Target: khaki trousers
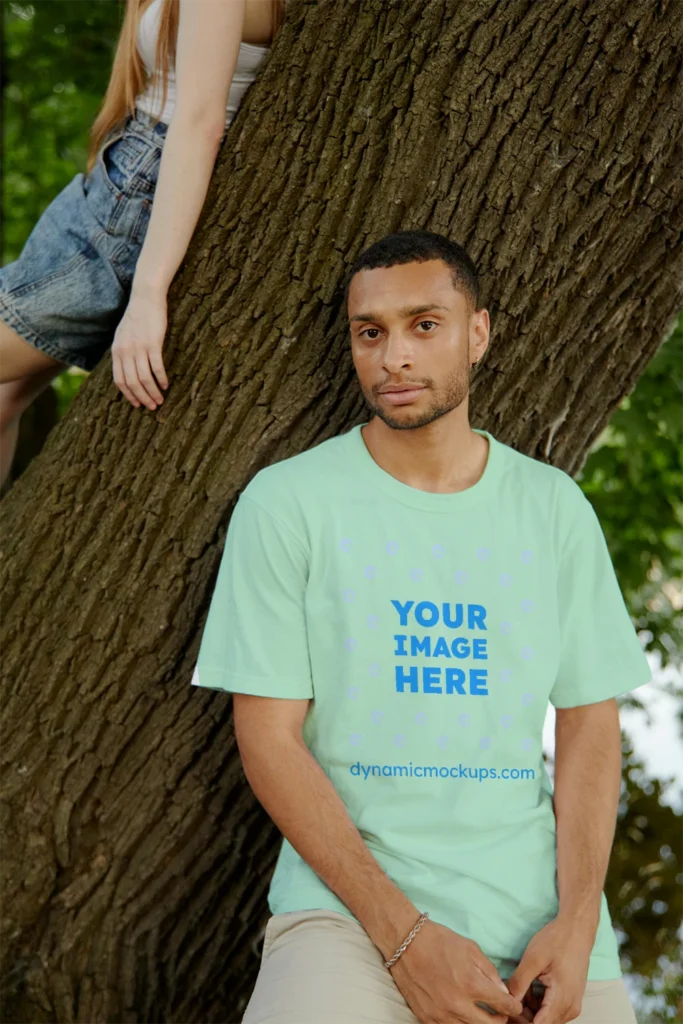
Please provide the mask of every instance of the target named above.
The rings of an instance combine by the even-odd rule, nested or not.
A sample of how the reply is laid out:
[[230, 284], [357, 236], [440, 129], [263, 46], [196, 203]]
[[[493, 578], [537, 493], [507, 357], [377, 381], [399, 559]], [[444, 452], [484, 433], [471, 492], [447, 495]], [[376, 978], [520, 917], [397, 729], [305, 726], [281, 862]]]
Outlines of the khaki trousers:
[[[390, 972], [384, 968], [381, 954], [360, 924], [355, 919], [333, 911], [320, 909], [274, 915], [267, 921], [261, 964], [255, 987], [241, 1024], [419, 1024], [394, 982]], [[580, 1015], [571, 1024], [637, 1024], [623, 979], [587, 982]]]

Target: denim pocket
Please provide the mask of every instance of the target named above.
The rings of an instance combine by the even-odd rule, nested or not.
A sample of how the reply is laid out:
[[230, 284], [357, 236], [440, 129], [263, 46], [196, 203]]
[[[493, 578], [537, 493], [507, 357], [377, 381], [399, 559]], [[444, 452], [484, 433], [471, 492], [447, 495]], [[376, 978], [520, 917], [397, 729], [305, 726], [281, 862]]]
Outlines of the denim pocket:
[[156, 186], [156, 181], [161, 154], [160, 148], [134, 132], [128, 132], [121, 137], [114, 139], [103, 147], [100, 154], [102, 169], [107, 182], [116, 196], [123, 194], [131, 196], [145, 195], [152, 196]]
[[122, 127], [108, 137], [99, 151], [95, 165], [85, 180], [84, 189], [88, 206], [92, 215], [109, 237], [119, 243], [110, 258], [123, 285], [131, 278], [148, 227], [161, 152], [160, 146]]
[[115, 141], [104, 150], [102, 156], [103, 165], [106, 177], [115, 187], [116, 191], [123, 191], [126, 185], [126, 174], [120, 165], [116, 160], [116, 153], [124, 143], [122, 138]]

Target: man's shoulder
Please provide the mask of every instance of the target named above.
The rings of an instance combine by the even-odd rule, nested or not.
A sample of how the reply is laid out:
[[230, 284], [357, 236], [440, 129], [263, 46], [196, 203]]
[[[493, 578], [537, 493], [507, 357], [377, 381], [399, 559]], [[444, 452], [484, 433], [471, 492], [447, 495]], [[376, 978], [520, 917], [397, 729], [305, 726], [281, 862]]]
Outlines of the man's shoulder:
[[554, 520], [559, 527], [560, 535], [564, 534], [574, 519], [584, 517], [592, 508], [580, 485], [568, 472], [557, 466], [521, 452], [511, 446], [503, 445], [508, 492], [526, 505], [531, 504], [545, 520]]
[[507, 470], [515, 476], [524, 480], [526, 484], [550, 489], [557, 488], [562, 490], [564, 494], [584, 496], [580, 486], [566, 471], [555, 465], [519, 451], [515, 448], [498, 441], [504, 450]]
[[295, 500], [297, 505], [306, 505], [318, 499], [323, 499], [335, 481], [343, 476], [343, 467], [347, 445], [346, 434], [340, 434], [327, 439], [301, 452], [283, 458], [259, 470], [243, 490], [242, 494], [266, 507], [275, 509], [286, 507], [288, 502]]

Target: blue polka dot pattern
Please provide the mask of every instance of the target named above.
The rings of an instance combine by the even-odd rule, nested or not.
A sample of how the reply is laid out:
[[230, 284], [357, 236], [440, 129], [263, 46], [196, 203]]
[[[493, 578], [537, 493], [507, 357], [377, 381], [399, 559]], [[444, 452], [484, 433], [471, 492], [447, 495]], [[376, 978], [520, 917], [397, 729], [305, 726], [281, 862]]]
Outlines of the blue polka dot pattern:
[[500, 575], [499, 580], [501, 586], [508, 587], [512, 582], [512, 578], [510, 574], [504, 573]]
[[463, 713], [458, 716], [458, 722], [461, 727], [467, 727], [470, 722], [470, 717], [467, 713]]
[[357, 640], [351, 637], [346, 639], [344, 643], [345, 648], [349, 651], [354, 651], [357, 647]]
[[415, 716], [415, 720], [416, 724], [421, 725], [426, 724], [427, 720], [427, 715], [422, 712], [418, 712]]
[[513, 675], [512, 671], [508, 667], [500, 671], [500, 678], [503, 683], [506, 683], [512, 680]]
[[374, 710], [371, 714], [371, 719], [373, 723], [378, 724], [382, 721], [384, 716], [382, 711], [378, 710]]
[[480, 547], [477, 551], [477, 555], [480, 560], [485, 561], [489, 558], [491, 553], [489, 548], [484, 547]]
[[530, 613], [533, 608], [533, 601], [529, 599], [523, 599], [520, 605], [521, 609], [525, 613]]
[[522, 702], [525, 706], [529, 706], [534, 700], [534, 693], [527, 692], [522, 695]]
[[371, 629], [375, 629], [378, 625], [380, 620], [377, 615], [372, 614], [367, 617], [366, 622], [367, 627]]
[[502, 728], [509, 728], [513, 721], [512, 716], [508, 715], [503, 715], [500, 721]]
[[350, 743], [355, 746], [359, 745], [362, 740], [362, 735], [356, 732], [351, 735], [350, 739]]
[[418, 582], [422, 579], [422, 570], [418, 568], [413, 568], [410, 572], [410, 576], [413, 581]]
[[367, 565], [364, 570], [364, 573], [367, 579], [373, 580], [376, 578], [377, 572], [377, 567], [373, 565]]
[[523, 563], [528, 564], [532, 561], [534, 556], [533, 551], [529, 550], [530, 549], [525, 549], [521, 555], [521, 559]]
[[355, 599], [355, 594], [354, 590], [350, 588], [347, 588], [342, 591], [342, 596], [345, 602], [352, 603]]
[[341, 550], [347, 553], [351, 551], [352, 547], [352, 540], [349, 538], [342, 538], [339, 542], [339, 546]]
[[512, 624], [508, 621], [501, 622], [500, 631], [505, 635], [509, 635], [512, 630]]
[[359, 695], [359, 691], [358, 687], [354, 686], [349, 686], [347, 692], [350, 699], [357, 699]]
[[534, 743], [533, 739], [529, 737], [525, 737], [521, 742], [522, 749], [526, 751], [530, 751], [534, 747]]
[[398, 734], [394, 736], [394, 744], [400, 747], [404, 746], [406, 742], [406, 737], [402, 734]]
[[380, 675], [381, 671], [381, 664], [374, 662], [369, 666], [369, 673], [376, 677]]
[[437, 558], [442, 558], [445, 553], [445, 547], [441, 544], [434, 544], [432, 548], [432, 554]]
[[437, 739], [437, 744], [440, 748], [445, 749], [448, 745], [449, 741], [449, 737], [445, 736], [439, 736]]
[[386, 550], [389, 555], [395, 555], [398, 553], [399, 547], [398, 543], [394, 541], [388, 541], [386, 544]]
[[533, 656], [533, 649], [529, 646], [525, 646], [521, 652], [522, 657], [529, 661]]
[[482, 749], [489, 749], [492, 745], [492, 740], [489, 736], [485, 736], [480, 739], [479, 744]]
[[456, 584], [461, 585], [465, 584], [467, 581], [467, 573], [462, 570], [458, 570], [453, 574]]

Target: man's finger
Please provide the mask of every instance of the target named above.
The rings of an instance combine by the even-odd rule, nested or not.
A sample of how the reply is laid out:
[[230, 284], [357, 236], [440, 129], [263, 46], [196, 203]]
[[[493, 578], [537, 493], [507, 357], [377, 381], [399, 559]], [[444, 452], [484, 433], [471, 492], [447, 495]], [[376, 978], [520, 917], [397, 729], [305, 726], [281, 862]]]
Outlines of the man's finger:
[[508, 1015], [508, 1024], [526, 1024], [534, 1021], [534, 1013], [529, 1007], [525, 1005], [521, 1015]]
[[524, 956], [513, 973], [507, 980], [507, 987], [510, 993], [521, 1000], [528, 990], [533, 980], [549, 966], [544, 960], [537, 956]]
[[570, 1016], [568, 1012], [569, 1001], [564, 997], [562, 992], [557, 983], [551, 983], [546, 988], [541, 1007], [534, 1017], [534, 1024], [558, 1024], [558, 1021], [565, 1022], [579, 1015], [577, 1014]]
[[518, 1014], [522, 1013], [522, 1000], [511, 995], [507, 986], [498, 973], [494, 965], [483, 955], [475, 959], [474, 965], [479, 974], [479, 980], [476, 984], [475, 996], [479, 1000], [488, 1004], [491, 1009], [502, 1015]]
[[508, 1016], [521, 1014], [523, 1010], [522, 1000], [514, 997], [506, 990], [499, 989], [498, 984], [488, 978], [479, 988], [476, 993], [477, 1005], [487, 1004], [489, 1011], [495, 1011], [496, 1015]]

